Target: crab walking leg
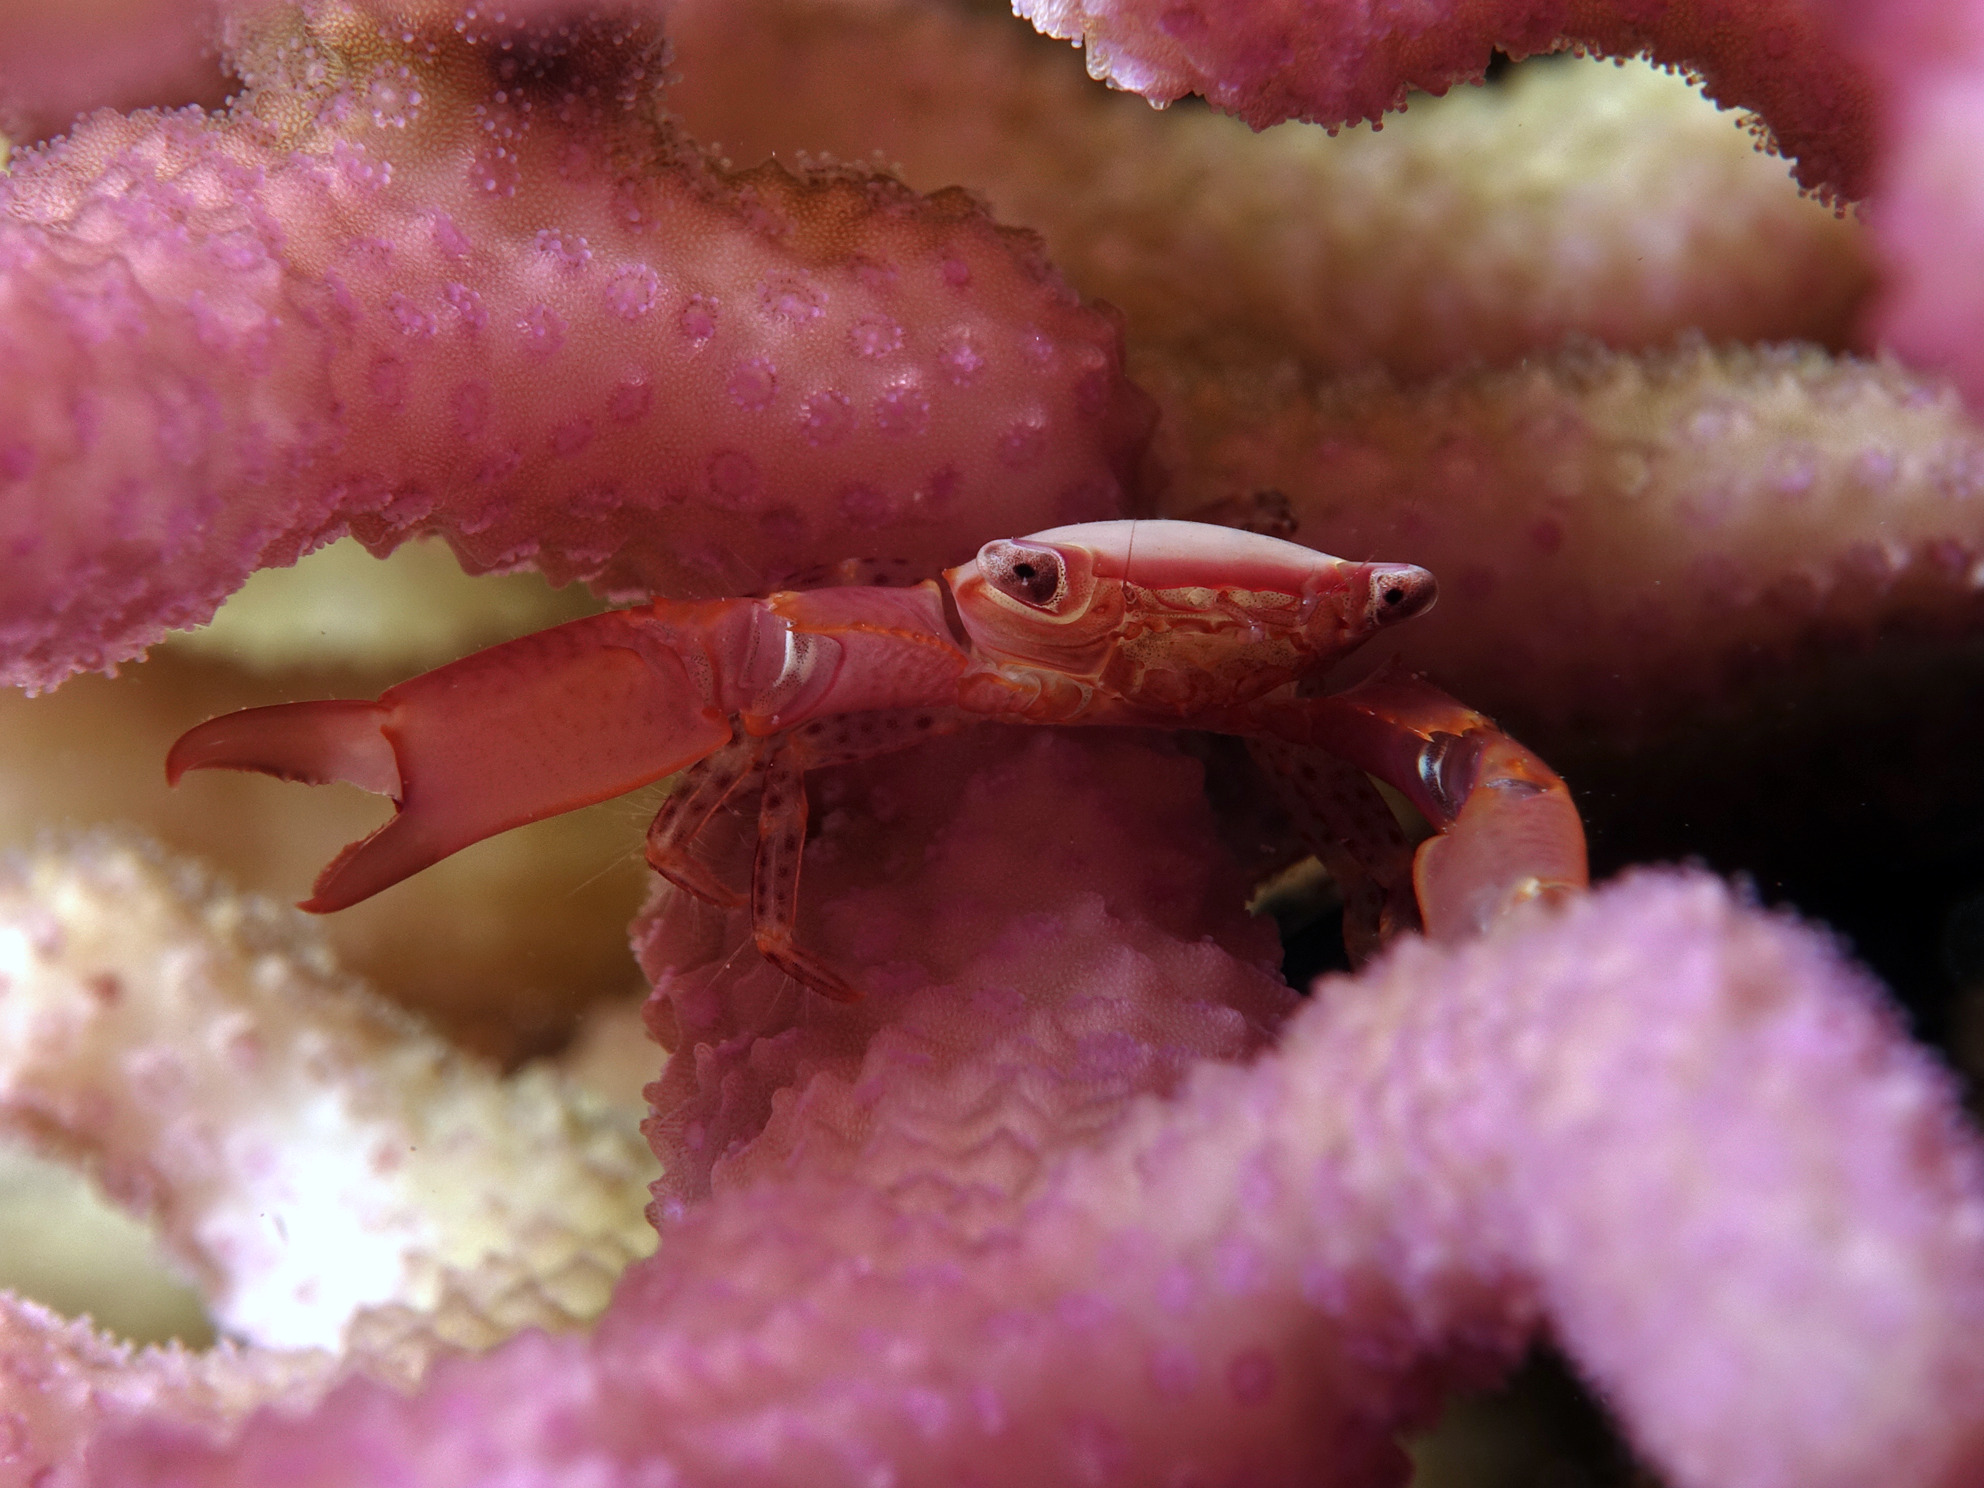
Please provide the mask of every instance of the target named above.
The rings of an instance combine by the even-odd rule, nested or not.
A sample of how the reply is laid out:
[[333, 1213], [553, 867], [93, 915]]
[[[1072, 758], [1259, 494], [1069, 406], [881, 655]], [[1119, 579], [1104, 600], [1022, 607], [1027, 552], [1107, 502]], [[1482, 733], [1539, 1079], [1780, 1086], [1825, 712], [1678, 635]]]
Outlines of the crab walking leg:
[[1323, 750], [1302, 748], [1274, 738], [1248, 739], [1249, 754], [1274, 783], [1304, 844], [1322, 861], [1344, 898], [1343, 937], [1353, 966], [1360, 966], [1398, 932], [1421, 928], [1413, 881], [1413, 849], [1396, 818], [1365, 772]]
[[1404, 792], [1438, 830], [1414, 855], [1413, 880], [1427, 935], [1437, 940], [1454, 941], [1479, 932], [1522, 902], [1577, 892], [1589, 886], [1582, 822], [1562, 780], [1538, 757], [1498, 729], [1491, 720], [1416, 677], [1382, 672], [1342, 693], [1311, 699], [1267, 699], [1247, 710], [1258, 730], [1286, 741], [1322, 747]]
[[399, 810], [383, 828], [346, 848], [321, 874], [304, 909], [326, 913], [356, 903], [483, 837], [635, 789], [695, 762], [732, 738], [731, 712], [714, 680], [733, 668], [710, 665], [726, 653], [749, 655], [759, 614], [749, 606], [676, 605], [664, 625], [652, 611], [621, 611], [581, 620], [486, 650], [391, 688], [376, 701], [309, 702], [255, 709], [214, 719], [182, 736], [167, 757], [169, 782], [194, 769], [233, 767], [311, 783], [344, 781], [394, 797]]
[[810, 770], [895, 752], [981, 721], [952, 708], [870, 711], [815, 719], [768, 743], [759, 815], [759, 833], [752, 888], [753, 939], [761, 956], [794, 979], [833, 1001], [858, 1001], [861, 993], [798, 942], [796, 927], [800, 877], [809, 811], [804, 775]]
[[650, 825], [646, 837], [646, 860], [656, 872], [696, 899], [725, 908], [741, 907], [748, 898], [722, 881], [694, 854], [694, 845], [714, 815], [760, 767], [767, 741], [746, 735], [732, 740], [689, 770], [661, 806]]
[[809, 811], [803, 765], [789, 743], [776, 743], [766, 769], [760, 808], [758, 845], [754, 864], [752, 902], [753, 936], [759, 955], [801, 984], [836, 1002], [854, 1002], [861, 995], [819, 958], [799, 945], [796, 928], [799, 881]]

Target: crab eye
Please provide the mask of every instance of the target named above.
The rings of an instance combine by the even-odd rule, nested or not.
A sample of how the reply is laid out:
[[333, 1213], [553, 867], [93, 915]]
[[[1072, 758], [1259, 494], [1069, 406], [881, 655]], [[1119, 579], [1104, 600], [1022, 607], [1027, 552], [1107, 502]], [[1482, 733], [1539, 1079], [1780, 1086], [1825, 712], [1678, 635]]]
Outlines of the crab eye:
[[1379, 625], [1386, 625], [1420, 614], [1431, 607], [1436, 597], [1437, 587], [1432, 575], [1423, 569], [1410, 565], [1374, 565], [1372, 571], [1372, 616]]
[[1000, 540], [986, 544], [977, 557], [980, 569], [990, 583], [1004, 594], [1034, 608], [1051, 609], [1067, 592], [1068, 582], [1065, 559], [1053, 549]]

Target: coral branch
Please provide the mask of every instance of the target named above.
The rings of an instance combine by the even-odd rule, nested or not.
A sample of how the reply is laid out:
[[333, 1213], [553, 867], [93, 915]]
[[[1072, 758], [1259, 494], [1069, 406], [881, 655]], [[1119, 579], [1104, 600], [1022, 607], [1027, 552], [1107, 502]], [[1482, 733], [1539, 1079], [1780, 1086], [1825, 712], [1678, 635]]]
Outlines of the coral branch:
[[1144, 406], [1121, 377], [1115, 324], [1074, 300], [1025, 236], [995, 228], [962, 192], [921, 199], [887, 178], [851, 172], [722, 174], [650, 115], [655, 57], [629, 22], [551, 26], [545, 35], [391, 27], [330, 3], [237, 18], [235, 63], [251, 86], [229, 118], [100, 116], [15, 170], [0, 197], [0, 314], [7, 371], [1, 390], [0, 679], [39, 686], [134, 655], [169, 626], [197, 623], [257, 565], [279, 564], [347, 529], [380, 550], [417, 531], [443, 531], [472, 569], [535, 567], [617, 592], [736, 593], [854, 554], [928, 571], [997, 534], [1118, 511], [1146, 426]]
[[1049, 35], [1081, 41], [1092, 73], [1162, 104], [1194, 92], [1259, 128], [1290, 118], [1334, 126], [1371, 119], [1402, 106], [1409, 88], [1441, 94], [1454, 82], [1479, 77], [1496, 49], [1517, 57], [1573, 46], [1613, 56], [1641, 55], [1700, 74], [1708, 95], [1726, 107], [1751, 109], [1764, 121], [1808, 188], [1854, 199], [1867, 193], [1875, 120], [1874, 90], [1803, 0], [1674, 0], [1650, 5], [1614, 0], [1458, 0], [1397, 10], [1310, 0], [1251, 0], [1214, 6], [1154, 0], [1016, 0], [1015, 9]]
[[1315, 372], [1381, 367], [1417, 376], [1480, 361], [1503, 365], [1578, 332], [1621, 348], [1662, 345], [1686, 328], [1716, 340], [1807, 339], [1842, 346], [1872, 274], [1861, 226], [1800, 195], [1784, 169], [1686, 81], [1645, 66], [1571, 60], [1519, 69], [1490, 89], [1458, 88], [1442, 100], [1420, 98], [1381, 131], [1282, 127], [1257, 137], [1240, 122], [1194, 108], [1160, 113], [1088, 83], [1072, 55], [995, 17], [919, 0], [683, 0], [669, 14], [678, 80], [665, 97], [691, 130], [739, 159], [884, 158], [921, 189], [968, 180], [1007, 218], [1034, 226], [1074, 284], [1124, 310], [1134, 352], [1163, 348], [1224, 360], [1293, 357]]
[[254, 1410], [267, 1404], [297, 1412], [317, 1402], [335, 1375], [335, 1360], [324, 1351], [240, 1348], [228, 1343], [194, 1354], [176, 1345], [136, 1349], [96, 1332], [86, 1320], [67, 1320], [7, 1293], [0, 1293], [0, 1357], [5, 1359], [5, 1392], [0, 1401], [0, 1488], [71, 1488], [82, 1480], [82, 1460], [92, 1439], [158, 1415], [213, 1439], [224, 1439]]
[[[697, 1117], [682, 1133], [728, 1146], [711, 1199], [677, 1212], [658, 1256], [635, 1267], [590, 1339], [519, 1339], [479, 1359], [442, 1362], [416, 1400], [353, 1382], [302, 1423], [262, 1416], [223, 1454], [155, 1424], [105, 1447], [95, 1470], [105, 1484], [463, 1484], [584, 1472], [595, 1483], [1044, 1482], [1254, 1479], [1349, 1485], [1398, 1481], [1395, 1429], [1425, 1417], [1439, 1384], [1484, 1377], [1547, 1323], [1619, 1403], [1629, 1431], [1680, 1488], [1851, 1488], [1956, 1484], [1984, 1464], [1972, 1403], [1984, 1385], [1984, 1163], [1945, 1080], [1907, 1045], [1871, 988], [1820, 937], [1740, 906], [1704, 876], [1645, 876], [1456, 952], [1412, 944], [1356, 980], [1329, 981], [1253, 1065], [1208, 1063], [1179, 1082], [1181, 1045], [1245, 1050], [1244, 1023], [1218, 1001], [1251, 997], [1256, 973], [1190, 929], [1211, 923], [1189, 893], [1163, 928], [1132, 906], [1068, 893], [1087, 865], [1126, 885], [1147, 830], [1119, 815], [1075, 844], [1045, 829], [1104, 780], [1141, 794], [1167, 828], [1191, 827], [1193, 771], [1125, 742], [1039, 738], [1005, 763], [950, 755], [943, 783], [969, 773], [958, 820], [933, 847], [931, 883], [872, 887], [873, 861], [830, 853], [828, 921], [856, 946], [874, 928], [865, 983], [890, 1016], [850, 1010], [838, 1031], [761, 1001], [753, 1030], [693, 1054], [705, 1113], [759, 1085], [730, 1130]], [[930, 797], [870, 773], [864, 792], [925, 821]], [[981, 918], [931, 924], [926, 904], [956, 905], [972, 883]], [[679, 1017], [715, 990], [692, 976], [672, 985]], [[860, 847], [853, 811], [822, 840]]]
[[542, 1074], [502, 1082], [336, 974], [316, 933], [296, 913], [222, 891], [189, 867], [169, 868], [141, 848], [101, 837], [11, 865], [0, 886], [0, 1122], [90, 1167], [114, 1199], [157, 1224], [167, 1248], [197, 1276], [222, 1327], [235, 1336], [278, 1347], [350, 1347], [373, 1369], [414, 1377], [439, 1343], [482, 1346], [523, 1326], [568, 1326], [597, 1312], [621, 1267], [653, 1243], [638, 1202], [652, 1165], [613, 1115]]
[[1974, 269], [1976, 246], [1984, 237], [1984, 187], [1978, 183], [1977, 162], [1984, 149], [1984, 29], [1976, 6], [1963, 0], [1934, 3], [1913, 0], [1867, 5], [1818, 0], [1818, 5], [1862, 51], [1888, 94], [1888, 146], [1880, 168], [1874, 227], [1891, 272], [1872, 322], [1884, 342], [1915, 363], [1951, 372], [1976, 406], [1984, 406], [1984, 296]]
[[1403, 386], [1372, 378], [1327, 382], [1146, 363], [1164, 406], [1175, 501], [1217, 500], [1242, 515], [1257, 492], [1277, 492], [1297, 522], [1298, 539], [1341, 554], [1421, 562], [1442, 576], [1441, 605], [1400, 638], [1401, 654], [1480, 706], [1532, 721], [1600, 723], [1614, 732], [1670, 719], [1687, 704], [1732, 696], [1750, 678], [1791, 658], [1865, 647], [1899, 627], [1953, 634], [1984, 621], [1984, 434], [1947, 385], [1883, 363], [1831, 359], [1811, 348], [1713, 351], [1699, 345], [1644, 359], [1577, 350], [1523, 368]]

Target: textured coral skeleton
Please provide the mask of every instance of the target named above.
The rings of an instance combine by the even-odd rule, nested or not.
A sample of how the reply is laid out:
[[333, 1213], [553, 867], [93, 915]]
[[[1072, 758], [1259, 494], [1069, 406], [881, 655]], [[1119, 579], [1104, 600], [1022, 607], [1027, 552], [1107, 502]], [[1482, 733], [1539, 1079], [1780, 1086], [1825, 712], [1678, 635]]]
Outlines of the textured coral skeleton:
[[[104, 1], [67, 28], [0, 10], [11, 127], [30, 140], [79, 103], [211, 102], [216, 80], [182, 75], [211, 24], [244, 91], [224, 112], [102, 113], [17, 158], [0, 194], [0, 649], [9, 682], [45, 690], [205, 619], [246, 576], [348, 532], [376, 550], [435, 533], [474, 571], [533, 568], [619, 596], [929, 573], [992, 537], [1122, 511], [1205, 516], [1438, 570], [1447, 596], [1406, 659], [1522, 728], [1625, 747], [1780, 670], [1960, 653], [1977, 637], [1984, 522], [1974, 185], [1984, 24], [1964, 3], [1428, 5], [1407, 18], [1337, 4], [1023, 4], [1043, 31], [1085, 38], [1088, 67], [1156, 100], [1198, 91], [1250, 122], [1354, 123], [1514, 54], [1570, 44], [1694, 69], [1712, 97], [1749, 109], [1825, 202], [1872, 199], [1871, 231], [1807, 198], [1673, 78], [1561, 60], [1409, 109], [1381, 134], [1275, 131], [1105, 92], [1003, 15], [908, 0], [683, 0], [675, 6], [241, 0], [211, 10]], [[121, 837], [68, 838], [16, 860], [0, 900], [0, 1109], [10, 1127], [94, 1170], [199, 1278], [230, 1344], [143, 1352], [14, 1299], [0, 1324], [0, 1483], [1400, 1482], [1399, 1436], [1551, 1337], [1674, 1485], [1956, 1485], [1984, 1468], [1984, 1155], [1952, 1085], [1836, 944], [1697, 871], [1642, 872], [1454, 949], [1411, 943], [1302, 999], [1277, 976], [1273, 927], [1240, 907], [1283, 854], [1217, 751], [1142, 736], [989, 734], [819, 780], [804, 928], [870, 995], [830, 1009], [746, 954], [744, 922], [657, 887], [633, 932], [651, 998], [655, 1254], [644, 1221], [640, 1143], [608, 1113], [541, 1073], [500, 1079], [365, 1000], [297, 920]], [[528, 919], [568, 890], [547, 874], [507, 908]]]

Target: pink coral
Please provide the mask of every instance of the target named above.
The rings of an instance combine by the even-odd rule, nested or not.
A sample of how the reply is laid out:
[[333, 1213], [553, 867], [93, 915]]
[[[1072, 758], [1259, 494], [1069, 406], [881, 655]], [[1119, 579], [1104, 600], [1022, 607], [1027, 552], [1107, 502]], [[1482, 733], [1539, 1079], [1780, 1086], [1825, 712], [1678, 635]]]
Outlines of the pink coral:
[[[444, 1357], [415, 1395], [349, 1376], [311, 1413], [243, 1412], [312, 1394], [259, 1354], [212, 1379], [9, 1305], [0, 1339], [10, 1383], [48, 1407], [6, 1468], [64, 1483], [1030, 1481], [1399, 1481], [1396, 1435], [1549, 1335], [1617, 1408], [1624, 1432], [1677, 1485], [1955, 1486], [1984, 1470], [1984, 1159], [1949, 1086], [1834, 946], [1697, 874], [1644, 874], [1455, 950], [1411, 944], [1301, 1003], [1274, 974], [1273, 935], [1239, 908], [1276, 835], [1210, 809], [1199, 759], [1173, 741], [985, 735], [822, 779], [802, 929], [870, 994], [830, 1009], [739, 953], [741, 923], [660, 891], [637, 928], [655, 1033], [676, 1051], [651, 1091], [661, 1251], [630, 1269], [595, 1330]], [[1477, 255], [1453, 315], [1436, 314], [1442, 264], [1335, 289], [1338, 313], [1275, 313], [1343, 259], [1293, 267], [1251, 223], [1276, 191], [1245, 179], [1205, 194], [1153, 125], [1117, 188], [1155, 228], [1135, 243], [1035, 195], [1094, 285], [1151, 283], [1136, 255], [1199, 265], [1133, 305], [1143, 348], [962, 191], [920, 195], [868, 166], [729, 167], [662, 114], [663, 37], [646, 6], [245, 3], [227, 8], [226, 54], [246, 88], [226, 114], [96, 115], [0, 185], [0, 644], [10, 680], [45, 687], [204, 617], [245, 574], [349, 530], [378, 549], [435, 530], [474, 568], [536, 567], [613, 591], [735, 592], [841, 565], [894, 577], [966, 555], [979, 538], [1142, 504], [1300, 527], [1312, 542], [1436, 546], [1449, 594], [1420, 659], [1534, 716], [1632, 718], [1804, 649], [1879, 643], [1898, 624], [1974, 634], [1980, 530], [1975, 425], [1923, 374], [1810, 352], [1644, 351], [1712, 314], [1743, 335], [1842, 334], [1839, 306], [1714, 309], [1712, 253], [1621, 280], [1635, 222], [1607, 216], [1603, 254], [1560, 194], [1535, 211], [1566, 283], [1516, 309], [1494, 287], [1524, 255]], [[1896, 334], [1967, 376], [1966, 183], [1967, 9], [1885, 6], [1844, 27], [1802, 4], [1041, 4], [1036, 19], [1089, 40], [1096, 69], [1165, 99], [1195, 88], [1251, 119], [1356, 120], [1481, 70], [1490, 53], [1577, 43], [1698, 67], [1717, 96], [1754, 109], [1813, 189], [1874, 199]], [[1862, 261], [1773, 204], [1729, 250], [1769, 266], [1789, 238], [1819, 283], [1856, 283]], [[1420, 234], [1460, 259], [1495, 206], [1468, 197]], [[1059, 98], [1015, 45], [976, 97]], [[146, 1124], [84, 1088], [75, 1109], [119, 1111], [141, 1168]], [[1250, 142], [1195, 132], [1212, 178]], [[1148, 459], [1149, 405], [1125, 367], [1155, 389], [1166, 423]], [[1592, 287], [1624, 282], [1642, 302], [1615, 316]], [[1553, 345], [1567, 329], [1611, 338], [1603, 355]], [[1051, 102], [1025, 127], [1038, 142], [1073, 114]], [[1402, 382], [1321, 382], [1368, 361]], [[1093, 153], [1062, 197], [1111, 177]], [[193, 1098], [161, 1086], [158, 1131]], [[1232, 219], [1194, 236], [1192, 206]]]
[[0, 198], [7, 384], [0, 402], [0, 470], [12, 485], [0, 529], [0, 637], [7, 681], [41, 686], [133, 656], [170, 626], [201, 622], [256, 566], [284, 563], [347, 529], [381, 550], [418, 531], [442, 531], [473, 569], [533, 567], [616, 591], [724, 594], [771, 586], [827, 558], [893, 560], [920, 576], [955, 556], [958, 542], [1118, 512], [1146, 422], [1141, 399], [1122, 380], [1116, 326], [1064, 288], [1024, 235], [994, 227], [962, 192], [921, 199], [884, 177], [850, 171], [722, 173], [656, 117], [642, 79], [661, 65], [648, 33], [634, 22], [562, 24], [521, 53], [505, 31], [409, 30], [407, 42], [361, 14], [330, 5], [240, 17], [232, 61], [252, 86], [230, 116], [100, 116], [14, 169]]
[[1619, 57], [1643, 53], [1700, 73], [1708, 94], [1726, 107], [1751, 109], [1765, 120], [1806, 186], [1856, 198], [1866, 192], [1876, 108], [1864, 67], [1837, 40], [1807, 0], [1656, 0], [1652, 4], [1532, 0], [1437, 0], [1425, 5], [1368, 8], [1313, 0], [1246, 0], [1218, 7], [1167, 0], [1019, 0], [1015, 8], [1049, 34], [1079, 40], [1088, 50], [1091, 72], [1160, 102], [1195, 92], [1258, 128], [1293, 117], [1331, 126], [1374, 119], [1402, 105], [1410, 88], [1442, 93], [1454, 82], [1481, 76], [1495, 48], [1518, 57], [1572, 45]]
[[1452, 82], [1481, 75], [1494, 47], [1519, 56], [1570, 44], [1613, 55], [1645, 54], [1700, 75], [1711, 98], [1755, 112], [1806, 187], [1840, 199], [1878, 198], [1876, 221], [1895, 276], [1875, 324], [1882, 338], [1924, 366], [1949, 371], [1974, 401], [1984, 400], [1984, 307], [1967, 250], [1984, 228], [1984, 199], [1974, 168], [1984, 131], [1984, 29], [1970, 0], [1768, 0], [1659, 0], [1652, 4], [1575, 3], [1565, 0], [1509, 5], [1470, 0], [1374, 11], [1317, 0], [1250, 0], [1218, 9], [1152, 0], [1019, 0], [1015, 7], [1048, 33], [1081, 41], [1095, 74], [1161, 102], [1196, 92], [1258, 127], [1292, 117], [1338, 126], [1401, 106], [1409, 87], [1443, 92]]
[[[224, 1458], [153, 1429], [104, 1449], [92, 1468], [99, 1483], [469, 1484], [487, 1481], [657, 1483], [1396, 1481], [1395, 1429], [1424, 1417], [1439, 1387], [1496, 1369], [1546, 1326], [1578, 1355], [1676, 1485], [1957, 1484], [1984, 1459], [1970, 1403], [1984, 1390], [1984, 1164], [1943, 1079], [1897, 1037], [1877, 994], [1822, 937], [1743, 907], [1701, 875], [1645, 875], [1457, 952], [1409, 944], [1358, 980], [1332, 980], [1249, 1062], [1289, 1006], [1238, 906], [1192, 762], [1144, 743], [1040, 736], [945, 745], [941, 771], [844, 773], [820, 856], [819, 921], [830, 942], [867, 969], [872, 1005], [826, 1011], [756, 972], [718, 1005], [709, 966], [668, 968], [659, 939], [648, 953], [674, 1017], [706, 1042], [677, 1067], [661, 1134], [678, 1190], [714, 1165], [712, 1197], [667, 1208], [660, 1253], [632, 1269], [590, 1340], [519, 1339], [480, 1359], [444, 1364], [418, 1399], [354, 1383], [301, 1424], [264, 1416]], [[880, 807], [894, 843], [936, 830], [922, 874], [890, 880], [873, 855]]]

